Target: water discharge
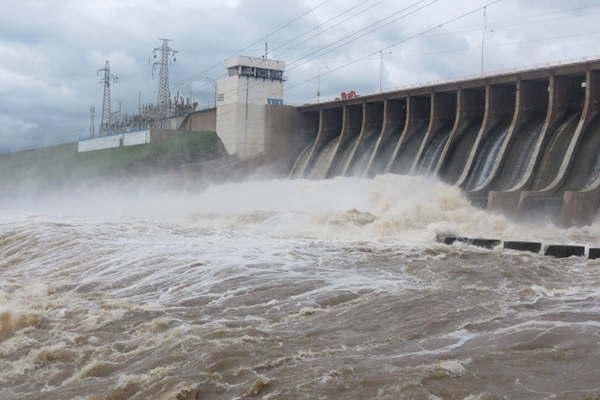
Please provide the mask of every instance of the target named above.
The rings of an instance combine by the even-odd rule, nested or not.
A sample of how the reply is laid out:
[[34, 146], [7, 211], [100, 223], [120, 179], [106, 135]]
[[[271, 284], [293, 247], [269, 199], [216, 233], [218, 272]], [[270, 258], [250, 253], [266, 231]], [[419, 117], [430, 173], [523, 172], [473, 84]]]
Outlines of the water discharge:
[[452, 124], [448, 124], [437, 133], [428, 145], [421, 160], [419, 162], [416, 173], [426, 175], [431, 174], [434, 170], [450, 135], [452, 128]]
[[457, 189], [428, 178], [386, 175], [370, 180], [346, 178], [325, 181], [279, 180], [213, 186], [202, 192], [107, 186], [33, 199], [0, 201], [0, 399], [19, 399], [509, 399], [584, 398], [600, 394], [598, 334], [600, 330], [600, 264], [579, 259], [555, 260], [536, 255], [437, 244], [433, 238], [440, 233], [582, 242], [598, 241], [598, 224], [584, 229], [562, 230], [540, 220], [536, 225], [516, 225], [502, 217], [472, 207]]
[[485, 138], [481, 146], [481, 150], [477, 153], [468, 186], [470, 190], [474, 190], [483, 185], [490, 176], [500, 154], [501, 147], [509, 131], [510, 123], [510, 118], [497, 121]]

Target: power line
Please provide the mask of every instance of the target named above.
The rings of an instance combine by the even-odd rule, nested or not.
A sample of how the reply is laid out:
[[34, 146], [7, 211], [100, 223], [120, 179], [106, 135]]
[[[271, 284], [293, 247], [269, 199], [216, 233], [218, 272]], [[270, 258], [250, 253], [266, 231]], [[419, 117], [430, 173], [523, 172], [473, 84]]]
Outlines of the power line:
[[[331, 26], [324, 30], [320, 31], [313, 35], [292, 46], [290, 46], [284, 49], [273, 58], [277, 58], [291, 49], [298, 48], [302, 44], [317, 37], [351, 19], [368, 11], [387, 0], [380, 0], [357, 13], [356, 13]], [[321, 26], [338, 18], [368, 3], [373, 0], [364, 0], [331, 18], [318, 26]], [[301, 34], [287, 41], [271, 50], [273, 52], [318, 29], [319, 27], [316, 27], [308, 30]], [[201, 74], [197, 74], [188, 79], [189, 80], [193, 79], [199, 76]], [[202, 88], [208, 85], [204, 84], [199, 87]], [[215, 65], [222, 65], [219, 63]], [[247, 50], [250, 46], [244, 50]]]
[[[381, 19], [373, 23], [366, 25], [349, 36], [354, 36], [358, 33], [363, 33], [347, 41], [347, 37], [338, 40], [331, 43], [330, 44], [308, 54], [289, 64], [290, 65], [307, 58], [311, 55], [316, 54], [340, 42], [344, 42], [322, 54], [312, 57], [314, 59], [330, 53], [340, 48], [356, 41], [363, 37], [411, 15], [440, 1], [441, 0], [418, 0], [408, 6], [396, 11]], [[294, 70], [308, 62], [308, 59], [305, 62], [288, 69], [288, 71]], [[414, 7], [419, 5], [419, 7], [404, 14], [398, 15]], [[233, 89], [222, 93], [225, 94], [235, 91]], [[391, 20], [389, 19], [392, 17], [396, 17]], [[428, 1], [430, 1], [426, 4], [422, 5]], [[385, 22], [384, 25], [380, 23]]]
[[[237, 51], [233, 54], [231, 56], [239, 54], [256, 45], [263, 42], [264, 40], [288, 27], [289, 26], [305, 17], [324, 5], [332, 1], [333, 0], [324, 0], [316, 6], [310, 9], [304, 13], [296, 17], [270, 32], [254, 42], [241, 49]], [[222, 65], [223, 61], [219, 61], [201, 72], [190, 77], [178, 83], [184, 83], [193, 79], [199, 76], [203, 76], [215, 68]]]
[[[398, 42], [392, 44], [382, 49], [372, 52], [367, 55], [331, 69], [325, 73], [320, 73], [319, 76], [330, 74], [336, 71], [373, 57], [383, 51], [396, 47], [408, 41], [418, 37], [429, 36], [434, 36], [429, 34], [434, 31], [442, 28], [458, 20], [478, 12], [482, 11], [484, 7], [489, 7], [498, 3], [503, 0], [496, 0], [488, 3], [482, 6], [436, 25], [418, 33], [410, 36]], [[564, 35], [551, 38], [547, 38], [535, 40], [530, 40], [515, 42], [502, 43], [490, 47], [497, 47], [523, 43], [551, 40], [580, 36], [584, 36], [588, 34], [594, 34], [596, 33], [589, 33], [585, 34], [569, 35]], [[287, 90], [293, 90], [318, 78], [317, 76], [314, 76], [287, 88]], [[551, 13], [536, 14], [536, 16], [553, 14], [573, 10], [580, 10], [585, 8], [598, 7], [596, 6], [574, 8], [567, 10], [558, 10]], [[441, 51], [438, 53], [446, 53], [458, 51], [467, 51], [474, 48], [460, 50], [451, 50]], [[515, 26], [523, 23], [523, 22], [505, 25], [493, 29], [505, 27]], [[427, 55], [436, 53], [424, 53]]]
[[[580, 37], [600, 35], [600, 31], [591, 31], [593, 32], [588, 32], [566, 35], [561, 35], [543, 38], [522, 40], [519, 41], [503, 42], [492, 44], [488, 42], [487, 49], [494, 48], [494, 49], [507, 46], [518, 45], [530, 43], [542, 43], [548, 41], [554, 41], [564, 39], [571, 39], [576, 37]], [[472, 51], [480, 49], [480, 44], [479, 46], [455, 48], [451, 49], [427, 52], [414, 52], [403, 54], [403, 57], [410, 56], [429, 56], [443, 54], [458, 53]], [[371, 61], [376, 58], [369, 58], [361, 61]]]
[[[489, 7], [504, 0], [494, 0], [482, 6], [447, 20], [439, 24], [412, 35], [404, 39], [376, 51], [332, 69], [321, 75], [327, 75], [336, 71], [342, 69], [373, 56], [377, 54], [381, 51], [389, 50], [402, 44], [408, 41], [424, 35], [430, 32], [452, 23], [483, 10], [484, 7]], [[290, 90], [316, 78], [312, 77], [287, 89]]]
[[[330, 74], [336, 71], [347, 67], [374, 56], [375, 55], [398, 46], [409, 41], [450, 24], [480, 11], [485, 7], [490, 7], [504, 0], [494, 0], [484, 5], [449, 19], [441, 23], [409, 36], [399, 41], [373, 52], [354, 60], [334, 68], [330, 69], [326, 72], [300, 82], [287, 88], [288, 91], [293, 90], [298, 87], [313, 81], [321, 76]], [[227, 113], [221, 115], [221, 117], [227, 114]], [[353, 40], [357, 40], [360, 38], [356, 38]]]
[[[573, 11], [579, 11], [600, 6], [599, 4], [589, 6], [572, 8], [560, 10], [556, 10], [549, 12], [540, 14], [540, 13], [532, 15], [532, 17], [538, 17]], [[339, 25], [338, 23], [317, 34], [296, 44], [296, 46], [292, 46], [285, 49], [280, 54], [294, 48], [298, 48], [298, 45], [302, 44], [314, 37], [321, 35], [327, 31], [330, 30]], [[514, 26], [530, 22], [542, 22], [546, 20], [531, 21], [533, 20], [520, 20], [524, 22], [507, 25], [493, 27], [493, 22], [492, 26], [494, 30], [504, 27]], [[367, 8], [355, 13], [342, 21], [343, 22], [357, 15], [365, 12], [369, 9], [381, 3], [381, 1], [371, 5]], [[326, 23], [335, 19], [343, 14], [347, 14], [350, 10], [354, 10], [361, 5], [354, 5], [354, 6], [337, 15], [337, 16], [330, 19], [325, 22]], [[427, 36], [432, 36], [443, 35], [447, 33], [440, 33]], [[332, 52], [331, 51], [320, 55], [323, 56]], [[315, 30], [313, 29], [305, 32], [305, 34]], [[207, 86], [207, 84], [202, 84], [200, 88]], [[453, 31], [454, 32], [464, 32], [465, 30]], [[549, 19], [563, 18], [565, 17], [555, 17]], [[580, 16], [574, 15], [572, 17], [578, 17]], [[477, 27], [477, 31], [482, 28]], [[279, 45], [276, 49], [280, 47]], [[294, 68], [289, 69], [293, 70]]]
[[[365, 32], [349, 40], [347, 36], [315, 51], [308, 53], [292, 62], [290, 66], [314, 54], [316, 54], [324, 50], [328, 51], [313, 58], [319, 58], [351, 43], [381, 29], [418, 12], [442, 0], [419, 0], [409, 6], [395, 12], [386, 17], [366, 26], [351, 34], [350, 36], [353, 36], [359, 33]], [[415, 6], [426, 2], [429, 1], [429, 3], [422, 5], [416, 9], [397, 17], [378, 26], [377, 25], [388, 19], [412, 8]], [[308, 62], [308, 60], [303, 63], [292, 68], [287, 71], [295, 69]], [[328, 50], [327, 49], [340, 42], [345, 42]], [[368, 28], [374, 28], [369, 30]]]
[[[562, 16], [540, 19], [531, 19], [530, 17], [537, 17], [570, 11], [587, 9], [600, 7], [600, 3], [593, 6], [581, 7], [548, 13], [538, 14], [533, 15], [525, 19], [513, 20], [517, 22], [507, 24], [497, 25], [488, 22], [488, 32], [492, 31], [496, 32], [505, 28], [510, 28], [523, 25], [556, 20], [558, 19], [573, 18], [579, 18], [588, 17], [590, 14], [582, 15]], [[435, 33], [424, 35], [422, 37], [436, 37], [449, 35], [459, 33], [463, 33], [477, 31], [481, 31], [481, 24], [476, 25], [472, 25], [468, 27], [464, 27], [456, 30], [446, 31], [445, 30], [439, 33]], [[596, 10], [595, 13], [599, 12], [600, 10]]]
[[[300, 64], [287, 69], [287, 71], [292, 71], [308, 63], [311, 59], [315, 59], [331, 53], [332, 52], [338, 49], [354, 42], [368, 35], [422, 10], [442, 0], [419, 0], [401, 9], [396, 11], [377, 21], [369, 24], [350, 34], [350, 40], [348, 40], [348, 36], [337, 40], [315, 51], [312, 51], [292, 62], [288, 64], [288, 66], [296, 64], [302, 60], [306, 60]], [[417, 8], [406, 13], [401, 14], [415, 7]], [[328, 50], [321, 54], [319, 54], [323, 50]], [[314, 57], [310, 57], [316, 54], [318, 54]], [[335, 45], [341, 43], [336, 46]]]
[[[585, 15], [573, 15], [571, 16], [563, 16], [541, 19], [531, 19], [517, 20], [520, 22], [504, 25], [498, 25], [488, 24], [488, 31], [492, 29], [495, 31], [502, 28], [522, 25], [527, 23], [544, 22], [552, 20], [567, 18], [578, 18], [585, 17]], [[563, 13], [573, 11], [580, 11], [586, 9], [600, 7], [600, 4], [596, 4], [590, 6], [571, 8], [570, 9], [556, 10], [551, 12], [540, 14], [535, 14], [531, 17], [538, 17], [560, 13]], [[437, 36], [446, 35], [452, 33], [469, 32], [473, 30], [481, 31], [481, 25], [477, 25], [473, 27], [476, 29], [464, 29], [441, 33], [428, 35], [426, 36]], [[299, 43], [300, 44], [304, 43], [304, 41]]]
[[[360, 15], [361, 15], [380, 4], [387, 0], [380, 0], [373, 4], [372, 4], [366, 8], [346, 18], [327, 28], [328, 29], [321, 30], [314, 35], [307, 38], [293, 46], [288, 47], [282, 50], [282, 52], [278, 53], [278, 57], [291, 49], [296, 48], [300, 45], [321, 35]], [[373, 0], [362, 1], [361, 3], [348, 9], [334, 17], [326, 21], [318, 27], [310, 30], [290, 40], [275, 48], [273, 51], [280, 49], [280, 48], [289, 44], [311, 32], [318, 29], [322, 25], [324, 25], [331, 21], [336, 19], [361, 6]]]

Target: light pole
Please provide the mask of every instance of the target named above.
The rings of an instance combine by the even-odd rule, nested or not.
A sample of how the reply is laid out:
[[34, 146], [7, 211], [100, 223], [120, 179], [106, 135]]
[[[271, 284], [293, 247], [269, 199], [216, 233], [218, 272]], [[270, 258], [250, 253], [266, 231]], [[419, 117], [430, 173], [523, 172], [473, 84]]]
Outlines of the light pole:
[[320, 67], [318, 71], [318, 79], [317, 98], [317, 104], [320, 103], [321, 89], [321, 78], [322, 70], [327, 69], [329, 68], [326, 66], [322, 67]]
[[216, 109], [217, 105], [217, 80], [214, 79], [209, 77], [205, 77], [205, 79], [213, 83], [214, 87], [214, 106]]
[[385, 52], [382, 50], [380, 50], [380, 65], [379, 84], [379, 91], [382, 92], [383, 90], [383, 75], [384, 57], [385, 55], [389, 55], [393, 53], [391, 51]]
[[481, 55], [481, 75], [484, 76], [485, 72], [485, 47], [486, 43], [487, 23], [487, 6], [483, 6], [483, 30], [482, 34]]

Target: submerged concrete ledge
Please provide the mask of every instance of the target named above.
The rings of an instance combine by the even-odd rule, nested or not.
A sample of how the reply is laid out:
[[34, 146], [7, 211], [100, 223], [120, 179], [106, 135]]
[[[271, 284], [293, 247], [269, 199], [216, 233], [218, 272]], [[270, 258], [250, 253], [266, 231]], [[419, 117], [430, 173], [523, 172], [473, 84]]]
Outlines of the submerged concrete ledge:
[[450, 245], [457, 243], [464, 243], [472, 246], [489, 249], [493, 249], [502, 246], [503, 249], [527, 252], [558, 258], [581, 257], [586, 257], [586, 253], [589, 259], [600, 259], [600, 248], [580, 245], [563, 245], [553, 244], [545, 245], [541, 242], [515, 241], [503, 241], [498, 239], [476, 238], [471, 238], [456, 236], [438, 235], [436, 239], [439, 243]]
[[551, 256], [558, 258], [568, 258], [573, 256], [578, 257], [584, 257], [586, 249], [585, 246], [569, 245], [548, 245], [545, 250], [544, 255]]
[[537, 242], [515, 241], [504, 241], [504, 249], [531, 252], [536, 253], [540, 253], [543, 247], [541, 242]]

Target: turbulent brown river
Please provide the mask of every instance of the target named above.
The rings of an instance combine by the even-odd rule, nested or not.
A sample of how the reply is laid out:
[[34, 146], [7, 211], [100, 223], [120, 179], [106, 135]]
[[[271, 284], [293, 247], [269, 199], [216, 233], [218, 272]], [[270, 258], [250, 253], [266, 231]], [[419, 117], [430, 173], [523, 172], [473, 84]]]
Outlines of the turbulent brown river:
[[384, 175], [373, 180], [339, 179], [328, 181], [278, 180], [214, 186], [202, 191], [125, 188], [97, 188], [0, 202], [0, 399], [240, 399], [466, 399], [600, 399], [600, 262], [576, 258], [560, 260], [518, 252], [479, 249], [463, 245], [445, 246], [435, 242], [435, 234], [448, 233], [497, 238], [541, 239], [548, 243], [599, 243], [600, 222], [587, 228], [562, 230], [545, 221], [523, 225], [470, 206], [458, 190], [430, 179]]

